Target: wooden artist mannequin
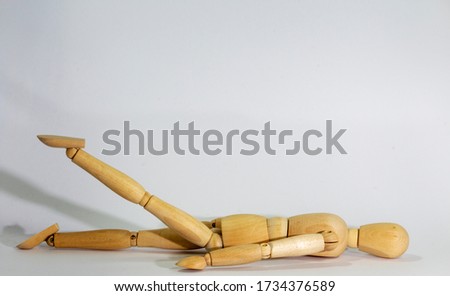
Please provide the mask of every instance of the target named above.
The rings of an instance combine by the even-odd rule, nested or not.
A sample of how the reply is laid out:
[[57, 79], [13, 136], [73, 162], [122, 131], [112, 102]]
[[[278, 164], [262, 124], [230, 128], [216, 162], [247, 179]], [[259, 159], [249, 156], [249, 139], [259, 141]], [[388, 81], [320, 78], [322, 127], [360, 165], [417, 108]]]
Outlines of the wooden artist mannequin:
[[126, 230], [100, 230], [83, 232], [59, 233], [57, 225], [53, 225], [18, 246], [23, 249], [29, 249], [45, 240], [51, 246], [64, 248], [68, 247], [98, 249], [118, 249], [136, 246], [175, 249], [187, 249], [206, 248], [209, 252], [202, 256], [194, 256], [183, 259], [177, 263], [180, 267], [192, 269], [202, 269], [208, 266], [217, 266], [243, 264], [265, 259], [283, 257], [310, 255], [326, 257], [336, 257], [342, 254], [347, 247], [358, 248], [363, 251], [380, 257], [395, 258], [403, 254], [407, 249], [409, 240], [407, 232], [400, 225], [392, 223], [381, 223], [365, 225], [357, 229], [348, 229], [347, 224], [338, 216], [325, 213], [300, 215], [288, 218], [267, 218], [258, 215], [242, 214], [228, 216], [216, 219], [210, 222], [202, 222], [183, 211], [165, 202], [148, 192], [138, 183], [125, 174], [106, 164], [84, 151], [84, 139], [47, 135], [38, 137], [43, 143], [51, 147], [65, 148], [67, 156], [76, 164], [85, 170], [123, 198], [142, 206], [169, 227], [168, 229], [148, 230], [133, 232]]

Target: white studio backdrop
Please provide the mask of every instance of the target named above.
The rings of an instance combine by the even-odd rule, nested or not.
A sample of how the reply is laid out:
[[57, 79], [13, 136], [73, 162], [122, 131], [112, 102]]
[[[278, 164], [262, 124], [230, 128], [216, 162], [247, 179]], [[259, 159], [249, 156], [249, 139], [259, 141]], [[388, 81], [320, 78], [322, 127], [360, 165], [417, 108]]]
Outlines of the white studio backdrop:
[[[290, 272], [337, 274], [449, 274], [447, 250], [450, 246], [449, 187], [450, 33], [450, 3], [445, 1], [153, 1], [0, 1], [0, 225], [2, 233], [2, 257], [8, 258], [1, 268], [1, 274], [52, 274], [55, 270], [32, 267], [28, 260], [52, 259], [43, 246], [37, 254], [20, 252], [12, 247], [25, 237], [58, 222], [63, 232], [102, 228], [149, 229], [163, 226], [161, 222], [138, 206], [125, 201], [68, 160], [63, 150], [46, 147], [35, 138], [40, 133], [86, 138], [86, 151], [130, 175], [152, 193], [201, 219], [208, 219], [236, 213], [250, 213], [284, 217], [313, 212], [337, 213], [352, 226], [383, 221], [397, 222], [407, 228], [411, 237], [411, 246], [398, 265], [365, 257], [355, 263], [306, 270], [291, 268]], [[269, 120], [274, 131], [293, 130], [298, 139], [307, 130], [316, 129], [325, 134], [326, 120], [332, 120], [334, 132], [345, 129], [340, 142], [348, 154], [334, 153], [285, 155], [282, 145], [275, 155], [269, 155], [262, 149], [254, 156], [242, 156], [236, 146], [233, 155], [177, 155], [171, 145], [167, 155], [139, 155], [135, 138], [129, 155], [103, 155], [101, 150], [111, 148], [104, 141], [103, 134], [110, 129], [123, 131], [125, 121], [141, 132], [170, 130], [177, 121], [183, 129], [192, 121], [201, 132], [212, 129], [226, 133], [231, 130], [262, 130]], [[96, 269], [94, 260], [89, 272], [121, 274], [124, 270], [140, 274], [177, 273], [179, 269], [165, 267], [176, 262], [172, 255], [149, 252], [166, 263], [153, 266], [150, 259], [145, 270], [135, 266], [123, 269]], [[60, 268], [58, 272], [64, 274], [84, 274], [81, 270]], [[312, 142], [311, 146], [324, 147], [323, 137]], [[112, 256], [86, 250], [86, 256]], [[83, 255], [67, 251], [69, 261]], [[258, 267], [246, 271], [258, 274]]]

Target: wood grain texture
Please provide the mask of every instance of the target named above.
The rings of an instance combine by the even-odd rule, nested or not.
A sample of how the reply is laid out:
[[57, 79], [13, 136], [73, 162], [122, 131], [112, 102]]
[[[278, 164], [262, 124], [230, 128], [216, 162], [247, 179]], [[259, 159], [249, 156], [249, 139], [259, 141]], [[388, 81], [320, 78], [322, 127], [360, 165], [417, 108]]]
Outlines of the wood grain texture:
[[211, 250], [219, 249], [224, 247], [222, 238], [221, 234], [217, 233], [215, 233], [216, 229], [212, 229], [213, 233], [210, 240], [209, 241], [205, 247], [208, 251], [213, 251]]
[[288, 233], [288, 219], [283, 217], [275, 217], [267, 219], [267, 224], [269, 236], [269, 240], [274, 240], [283, 238], [287, 237]]
[[393, 223], [377, 223], [365, 225], [360, 227], [358, 241], [358, 246], [359, 250], [366, 252], [379, 257], [388, 258], [396, 258], [402, 255], [407, 250], [409, 243], [409, 236], [406, 230], [400, 225]]
[[145, 208], [182, 237], [200, 247], [205, 247], [211, 239], [213, 232], [200, 221], [183, 211], [165, 202], [153, 195], [145, 207]]
[[308, 214], [300, 215], [289, 218], [289, 226], [288, 235], [291, 236], [303, 234], [313, 234], [324, 233], [326, 238], [330, 238], [325, 240], [325, 249], [326, 250], [313, 255], [315, 256], [328, 257], [336, 257], [342, 254], [345, 250], [347, 246], [348, 236], [348, 229], [346, 223], [337, 215], [326, 213], [318, 213], [314, 214]]
[[173, 230], [168, 228], [163, 229], [149, 230], [142, 230], [138, 232], [137, 239], [137, 247], [149, 247], [166, 249], [181, 250], [197, 249], [200, 248], [199, 246], [186, 240]]
[[85, 140], [81, 138], [68, 137], [64, 136], [46, 135], [37, 135], [38, 139], [43, 143], [48, 146], [58, 148], [84, 148], [85, 146]]
[[248, 244], [246, 245], [242, 245], [234, 246], [216, 250], [209, 253], [211, 260], [211, 266], [224, 266], [245, 264], [262, 260], [262, 255], [261, 246], [258, 244]]
[[348, 230], [348, 244], [347, 242], [348, 247], [352, 248], [356, 248], [358, 247], [358, 243], [359, 229], [352, 228]]
[[312, 255], [320, 252], [324, 250], [325, 246], [324, 237], [320, 234], [304, 234], [268, 242], [271, 248], [270, 258], [293, 257], [297, 256]]
[[204, 256], [192, 256], [184, 258], [180, 260], [175, 264], [178, 266], [187, 269], [198, 270], [202, 270], [208, 265], [210, 266], [206, 260], [207, 257], [209, 260], [209, 254], [208, 254]]
[[227, 216], [220, 219], [220, 227], [221, 225], [223, 243], [225, 247], [247, 244], [265, 242], [269, 241], [269, 235], [267, 221], [266, 217], [250, 214], [239, 214], [235, 215]]
[[143, 198], [146, 191], [140, 184], [127, 175], [96, 158], [81, 149], [80, 149], [72, 159], [73, 162], [82, 168], [120, 196], [133, 203], [139, 204], [139, 203]]
[[177, 265], [183, 268], [202, 270], [207, 266], [227, 266], [247, 264], [265, 259], [297, 256], [310, 255], [324, 250], [324, 240], [322, 235], [318, 234], [306, 234], [259, 244], [250, 244], [238, 245], [215, 250], [208, 253], [203, 257], [199, 256], [193, 256], [185, 258], [179, 261]]
[[18, 245], [17, 244], [17, 248], [22, 249], [31, 249], [37, 246], [43, 242], [50, 236], [56, 233], [59, 229], [59, 228], [58, 224], [53, 224], [40, 232], [32, 236], [23, 242]]
[[107, 250], [122, 249], [131, 247], [131, 232], [127, 230], [115, 229], [106, 229], [102, 230], [98, 230], [75, 232], [69, 232], [55, 233], [53, 237], [53, 246], [56, 248], [73, 248], [90, 249]]

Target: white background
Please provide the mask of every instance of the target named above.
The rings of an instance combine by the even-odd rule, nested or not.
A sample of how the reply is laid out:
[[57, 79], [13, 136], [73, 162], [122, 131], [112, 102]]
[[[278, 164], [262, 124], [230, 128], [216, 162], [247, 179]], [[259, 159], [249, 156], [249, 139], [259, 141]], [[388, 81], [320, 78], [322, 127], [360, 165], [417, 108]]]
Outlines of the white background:
[[[41, 1], [0, 1], [0, 250], [2, 275], [193, 275], [175, 267], [174, 263], [187, 254], [147, 249], [139, 249], [108, 252], [53, 249], [44, 245], [30, 251], [17, 250], [14, 245], [57, 221], [63, 232], [101, 228], [146, 229], [161, 227], [162, 223], [141, 208], [122, 199], [69, 161], [62, 150], [48, 148], [37, 140], [36, 134], [56, 134], [86, 138], [88, 152], [132, 176], [152, 193], [204, 220], [240, 212], [284, 217], [313, 212], [330, 212], [338, 214], [352, 226], [383, 221], [397, 222], [407, 228], [411, 240], [409, 249], [399, 260], [385, 260], [350, 250], [337, 259], [303, 258], [266, 261], [246, 266], [209, 269], [200, 275], [449, 275], [450, 221], [449, 183], [450, 11], [449, 1]], [[178, 120], [183, 128], [192, 120], [200, 130], [262, 129], [265, 122], [270, 121], [275, 130], [291, 129], [298, 135], [309, 129], [325, 130], [326, 119], [333, 120], [334, 129], [348, 129], [340, 141], [348, 154], [285, 156], [280, 149], [275, 157], [260, 151], [257, 156], [221, 155], [180, 156], [173, 152], [164, 156], [138, 155], [136, 148], [130, 155], [103, 156], [101, 150], [110, 148], [101, 139], [107, 129], [123, 130], [123, 121], [128, 120], [134, 129], [159, 131], [172, 128]], [[323, 138], [314, 143], [323, 146]]]

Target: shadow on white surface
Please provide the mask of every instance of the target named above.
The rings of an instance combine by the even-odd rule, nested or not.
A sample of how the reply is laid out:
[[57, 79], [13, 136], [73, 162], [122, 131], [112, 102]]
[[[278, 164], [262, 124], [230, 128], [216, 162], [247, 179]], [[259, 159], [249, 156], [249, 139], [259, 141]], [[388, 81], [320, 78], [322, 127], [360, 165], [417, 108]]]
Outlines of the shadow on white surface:
[[61, 197], [49, 194], [44, 190], [33, 184], [7, 171], [0, 169], [0, 190], [8, 193], [22, 200], [50, 208], [55, 211], [60, 212], [68, 216], [76, 219], [97, 228], [109, 228], [113, 225], [119, 224], [128, 229], [139, 229], [142, 227], [112, 215], [79, 205], [66, 200]]
[[25, 235], [24, 228], [19, 225], [9, 225], [4, 227], [1, 234], [0, 235], [0, 242], [4, 245], [10, 247], [15, 247], [21, 242], [27, 239], [28, 237], [29, 236]]

